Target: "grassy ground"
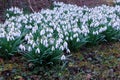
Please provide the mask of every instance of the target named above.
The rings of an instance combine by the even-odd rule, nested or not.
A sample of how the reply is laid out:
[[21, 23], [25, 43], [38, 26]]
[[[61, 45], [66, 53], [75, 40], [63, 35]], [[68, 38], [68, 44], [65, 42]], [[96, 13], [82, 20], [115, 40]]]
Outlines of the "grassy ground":
[[[61, 69], [63, 66], [62, 67], [58, 65], [59, 66], [54, 66], [56, 67], [52, 69], [54, 70], [45, 71], [48, 69], [44, 70], [44, 69], [39, 67], [35, 68], [33, 68], [31, 63], [27, 64], [24, 58], [20, 57], [14, 57], [10, 60], [9, 61], [3, 60], [1, 57], [0, 62], [0, 80], [120, 80], [120, 42], [114, 42], [116, 43], [111, 43], [103, 44], [96, 46], [91, 46], [93, 47], [88, 46], [81, 49], [80, 50], [78, 53], [72, 53], [72, 56], [68, 57], [68, 60], [65, 61], [66, 65], [61, 71]], [[38, 70], [39, 68], [39, 72]]]

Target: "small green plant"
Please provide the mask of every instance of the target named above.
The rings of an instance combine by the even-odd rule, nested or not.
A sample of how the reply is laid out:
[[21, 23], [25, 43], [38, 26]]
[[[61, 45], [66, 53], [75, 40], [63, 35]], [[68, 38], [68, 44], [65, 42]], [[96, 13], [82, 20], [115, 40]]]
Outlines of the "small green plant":
[[10, 26], [5, 25], [7, 26], [3, 25], [0, 25], [0, 57], [7, 59], [10, 59], [11, 57], [12, 56], [18, 52], [18, 47], [22, 41], [21, 38], [22, 38], [21, 31], [13, 26], [9, 25]]
[[18, 54], [18, 47], [20, 44], [21, 43], [21, 39], [20, 38], [16, 38], [15, 40], [6, 41], [8, 40], [6, 38], [2, 38], [1, 40], [0, 38], [0, 57], [4, 58], [5, 59], [9, 59], [13, 56], [17, 54]]
[[106, 31], [102, 32], [104, 33], [101, 33], [105, 35], [105, 39], [109, 42], [114, 41], [118, 41], [120, 37], [119, 32], [120, 34], [120, 31], [119, 31], [115, 29], [111, 26], [109, 26]]
[[57, 64], [59, 63], [62, 51], [58, 50], [51, 51], [51, 49], [44, 47], [41, 45], [41, 49], [40, 53], [36, 53], [36, 51], [34, 50], [30, 51], [32, 52], [26, 53], [25, 52], [24, 57], [29, 61], [27, 62], [32, 63], [36, 66], [40, 66], [45, 67], [47, 66], [52, 67]]

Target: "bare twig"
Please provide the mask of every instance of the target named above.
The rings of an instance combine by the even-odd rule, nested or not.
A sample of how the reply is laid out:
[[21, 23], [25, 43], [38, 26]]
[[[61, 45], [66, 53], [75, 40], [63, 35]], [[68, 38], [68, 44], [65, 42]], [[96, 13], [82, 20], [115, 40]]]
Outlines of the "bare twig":
[[31, 3], [31, 2], [32, 1], [28, 0], [29, 6], [32, 11], [32, 12], [36, 12], [35, 11], [32, 6]]

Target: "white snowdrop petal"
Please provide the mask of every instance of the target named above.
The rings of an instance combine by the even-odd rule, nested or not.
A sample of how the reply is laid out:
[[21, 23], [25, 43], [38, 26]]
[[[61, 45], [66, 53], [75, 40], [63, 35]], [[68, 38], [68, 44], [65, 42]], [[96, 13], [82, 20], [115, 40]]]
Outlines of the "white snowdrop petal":
[[66, 56], [64, 55], [62, 55], [61, 58], [61, 60], [66, 60]]

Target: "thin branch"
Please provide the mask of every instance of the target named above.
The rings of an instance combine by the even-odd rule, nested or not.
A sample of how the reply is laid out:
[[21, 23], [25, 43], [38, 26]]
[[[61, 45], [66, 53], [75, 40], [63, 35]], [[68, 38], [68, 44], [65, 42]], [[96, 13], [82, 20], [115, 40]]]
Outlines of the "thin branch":
[[32, 12], [36, 12], [35, 11], [32, 6], [31, 3], [31, 2], [32, 1], [28, 0], [29, 6], [32, 11]]

